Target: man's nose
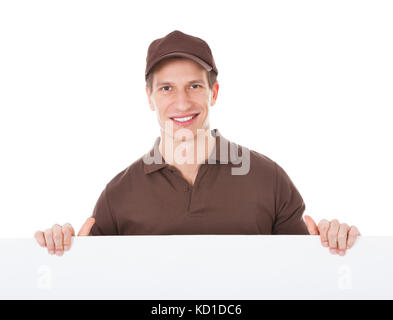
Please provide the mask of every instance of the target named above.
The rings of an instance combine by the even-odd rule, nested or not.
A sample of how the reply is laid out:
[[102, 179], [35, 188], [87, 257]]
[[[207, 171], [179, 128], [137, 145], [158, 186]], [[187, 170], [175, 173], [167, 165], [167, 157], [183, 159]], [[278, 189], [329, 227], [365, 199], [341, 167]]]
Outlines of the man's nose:
[[191, 100], [188, 94], [185, 90], [179, 90], [177, 93], [175, 98], [176, 100], [175, 104], [177, 109], [180, 111], [185, 111], [191, 108], [192, 106]]

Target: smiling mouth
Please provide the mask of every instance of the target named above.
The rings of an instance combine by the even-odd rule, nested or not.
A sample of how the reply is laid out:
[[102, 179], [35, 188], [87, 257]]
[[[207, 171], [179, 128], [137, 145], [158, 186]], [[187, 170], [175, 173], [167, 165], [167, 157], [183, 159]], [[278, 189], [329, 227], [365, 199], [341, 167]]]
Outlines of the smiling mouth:
[[191, 123], [199, 114], [200, 113], [197, 113], [192, 115], [184, 117], [171, 117], [170, 119], [174, 121], [176, 123], [180, 125], [186, 125]]

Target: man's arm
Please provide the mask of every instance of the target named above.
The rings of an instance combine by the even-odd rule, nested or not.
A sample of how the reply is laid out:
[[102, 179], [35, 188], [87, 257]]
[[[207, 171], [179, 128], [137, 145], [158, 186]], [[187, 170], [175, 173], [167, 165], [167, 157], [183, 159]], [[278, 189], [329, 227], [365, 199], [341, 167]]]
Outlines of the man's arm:
[[276, 174], [275, 183], [275, 219], [272, 231], [272, 234], [290, 234], [309, 235], [309, 232], [305, 223], [302, 217], [303, 213], [305, 210], [305, 204], [299, 192], [285, 171], [275, 162], [275, 176]]
[[92, 236], [117, 235], [119, 235], [118, 228], [109, 204], [107, 192], [107, 187], [102, 192], [94, 208], [92, 217], [95, 219], [95, 223], [91, 229], [89, 235]]

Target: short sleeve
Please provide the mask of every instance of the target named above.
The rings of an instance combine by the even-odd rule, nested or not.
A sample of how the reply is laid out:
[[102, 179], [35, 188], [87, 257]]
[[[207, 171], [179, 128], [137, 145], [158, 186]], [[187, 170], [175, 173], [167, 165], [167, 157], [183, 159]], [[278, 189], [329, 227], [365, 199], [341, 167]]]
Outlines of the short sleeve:
[[299, 192], [285, 171], [275, 162], [276, 177], [275, 190], [275, 206], [276, 210], [275, 215], [275, 220], [272, 232], [273, 234], [302, 235], [309, 235], [307, 227], [302, 217], [303, 213], [305, 210], [305, 204]]
[[105, 188], [98, 199], [94, 209], [92, 217], [95, 218], [95, 223], [90, 231], [89, 236], [97, 236], [114, 235], [118, 235], [118, 233], [115, 221], [109, 207], [107, 196], [107, 188]]

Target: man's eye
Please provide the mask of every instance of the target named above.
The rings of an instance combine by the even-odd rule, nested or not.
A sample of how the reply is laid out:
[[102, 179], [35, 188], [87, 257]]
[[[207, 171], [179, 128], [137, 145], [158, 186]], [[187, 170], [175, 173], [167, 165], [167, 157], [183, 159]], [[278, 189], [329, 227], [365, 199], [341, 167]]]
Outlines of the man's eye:
[[[162, 91], [170, 91], [171, 87], [169, 86], [164, 86], [159, 89]], [[190, 86], [195, 88], [195, 89], [199, 87], [200, 87], [202, 86], [198, 84], [194, 84]]]

